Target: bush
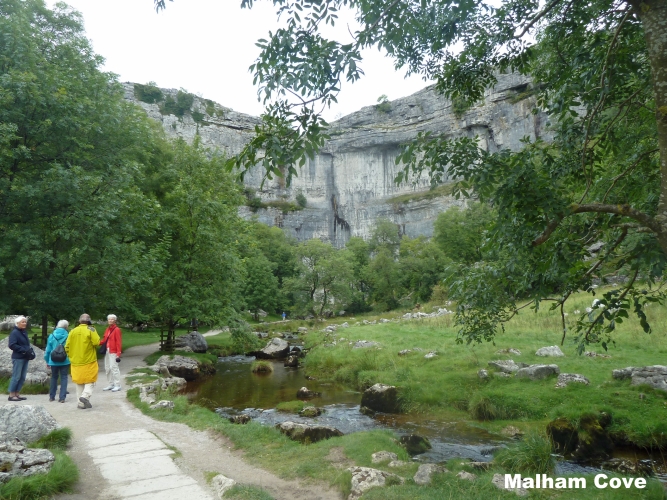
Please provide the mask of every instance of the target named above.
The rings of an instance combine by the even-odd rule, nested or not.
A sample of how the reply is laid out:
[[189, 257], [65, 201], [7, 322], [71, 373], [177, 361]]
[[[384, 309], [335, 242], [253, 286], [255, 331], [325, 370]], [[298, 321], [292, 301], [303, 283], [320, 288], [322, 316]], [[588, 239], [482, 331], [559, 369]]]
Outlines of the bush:
[[298, 192], [296, 196], [296, 201], [299, 206], [303, 208], [306, 208], [307, 204], [307, 200], [305, 196], [302, 192]]
[[263, 360], [259, 360], [253, 362], [251, 366], [251, 371], [254, 373], [273, 373], [273, 366], [271, 362]]
[[470, 414], [474, 419], [483, 421], [501, 419], [501, 413], [499, 410], [488, 397], [477, 394], [470, 400], [469, 409]]
[[229, 323], [230, 332], [232, 340], [232, 346], [234, 353], [238, 353], [242, 354], [256, 350], [262, 347], [262, 343], [247, 322], [242, 319], [237, 317], [230, 320]]
[[161, 90], [156, 86], [154, 82], [150, 82], [145, 85], [138, 84], [134, 83], [134, 95], [139, 101], [151, 104], [159, 102], [163, 100], [164, 96]]
[[555, 463], [552, 453], [552, 441], [545, 436], [537, 433], [530, 433], [521, 442], [514, 446], [509, 447], [502, 450], [494, 457], [494, 462], [508, 472], [515, 474], [524, 474], [528, 475], [539, 474], [548, 474], [554, 471]]

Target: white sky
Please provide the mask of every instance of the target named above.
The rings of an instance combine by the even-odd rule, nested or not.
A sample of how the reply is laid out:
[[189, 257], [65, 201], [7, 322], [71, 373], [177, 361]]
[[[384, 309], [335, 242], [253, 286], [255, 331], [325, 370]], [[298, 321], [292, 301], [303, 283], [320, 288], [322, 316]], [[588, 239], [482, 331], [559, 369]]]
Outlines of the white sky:
[[[257, 39], [265, 37], [278, 26], [272, 3], [266, 0], [256, 2], [252, 10], [240, 9], [241, 0], [177, 0], [167, 3], [167, 10], [156, 15], [152, 0], [66, 0], [67, 3], [82, 13], [88, 38], [92, 41], [95, 52], [106, 58], [105, 70], [118, 74], [120, 80], [141, 83], [153, 81], [162, 88], [183, 88], [238, 111], [258, 116], [264, 108], [257, 98], [257, 90], [248, 69], [260, 52], [255, 43]], [[409, 95], [425, 87], [427, 83], [417, 76], [404, 79], [405, 71], [397, 72], [393, 67], [393, 61], [374, 49], [366, 52], [361, 66], [366, 75], [354, 85], [344, 82], [337, 107], [324, 111], [328, 120], [354, 112], [362, 107], [375, 104], [379, 95], [386, 94], [390, 100]], [[341, 32], [342, 41], [349, 41], [347, 23], [341, 22], [336, 26]], [[48, 4], [52, 6], [57, 2], [49, 0]]]

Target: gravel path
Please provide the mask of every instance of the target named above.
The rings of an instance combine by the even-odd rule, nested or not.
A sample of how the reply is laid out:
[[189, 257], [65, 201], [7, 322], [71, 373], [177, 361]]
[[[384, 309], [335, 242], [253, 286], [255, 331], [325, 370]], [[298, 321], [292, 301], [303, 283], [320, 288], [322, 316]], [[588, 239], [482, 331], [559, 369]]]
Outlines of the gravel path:
[[[102, 391], [106, 381], [102, 362], [98, 382], [90, 401], [93, 407], [86, 410], [78, 409], [73, 385], [70, 380], [68, 397], [66, 403], [48, 402], [48, 395], [31, 395], [21, 404], [44, 405], [60, 425], [73, 429], [73, 439], [69, 454], [79, 467], [80, 475], [74, 494], [56, 496], [58, 500], [81, 500], [134, 498], [125, 486], [119, 494], [120, 484], [113, 481], [113, 473], [109, 474], [108, 467], [103, 475], [100, 466], [93, 463], [93, 457], [100, 453], [101, 436], [127, 431], [148, 431], [170, 447], [174, 447], [178, 452], [174, 461], [179, 470], [179, 474], [191, 477], [198, 486], [214, 498], [217, 498], [205, 479], [205, 473], [217, 472], [235, 480], [238, 484], [262, 487], [277, 500], [340, 500], [341, 494], [323, 485], [283, 480], [264, 470], [248, 464], [242, 458], [242, 452], [231, 450], [232, 444], [224, 437], [210, 431], [196, 431], [183, 424], [156, 421], [137, 410], [125, 397], [126, 386], [119, 392]], [[144, 365], [143, 358], [157, 349], [156, 344], [131, 348], [123, 356], [120, 373], [123, 377], [135, 367]]]

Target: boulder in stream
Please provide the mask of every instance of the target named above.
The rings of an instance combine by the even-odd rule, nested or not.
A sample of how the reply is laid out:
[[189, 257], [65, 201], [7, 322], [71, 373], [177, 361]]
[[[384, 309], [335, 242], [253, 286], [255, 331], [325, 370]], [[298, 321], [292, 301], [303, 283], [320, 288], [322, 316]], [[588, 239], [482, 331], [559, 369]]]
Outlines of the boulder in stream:
[[196, 331], [192, 331], [185, 335], [178, 337], [174, 340], [174, 345], [176, 349], [182, 349], [188, 347], [195, 353], [204, 353], [208, 350], [208, 345], [206, 340], [203, 335]]
[[343, 433], [337, 429], [329, 426], [303, 424], [289, 421], [276, 424], [277, 429], [291, 439], [303, 443], [313, 443], [334, 437], [339, 437], [343, 435]]
[[432, 447], [428, 439], [419, 435], [415, 434], [408, 434], [410, 435], [400, 436], [399, 443], [405, 448], [408, 453], [412, 456], [424, 453], [432, 448]]
[[176, 377], [180, 377], [188, 381], [196, 380], [203, 373], [207, 373], [212, 369], [215, 373], [215, 367], [213, 366], [204, 368], [200, 362], [193, 358], [177, 355], [172, 358], [168, 355], [164, 355], [159, 358], [151, 368], [155, 372], [160, 373], [161, 365], [165, 365], [169, 373]]
[[365, 390], [362, 396], [361, 406], [377, 412], [390, 413], [400, 413], [400, 405], [398, 399], [397, 387], [378, 383]]
[[319, 397], [321, 396], [321, 393], [313, 391], [311, 391], [306, 387], [301, 387], [297, 392], [296, 397], [299, 399], [309, 399]]
[[276, 337], [270, 340], [264, 348], [258, 351], [250, 353], [259, 359], [283, 359], [289, 354], [290, 347], [287, 341]]

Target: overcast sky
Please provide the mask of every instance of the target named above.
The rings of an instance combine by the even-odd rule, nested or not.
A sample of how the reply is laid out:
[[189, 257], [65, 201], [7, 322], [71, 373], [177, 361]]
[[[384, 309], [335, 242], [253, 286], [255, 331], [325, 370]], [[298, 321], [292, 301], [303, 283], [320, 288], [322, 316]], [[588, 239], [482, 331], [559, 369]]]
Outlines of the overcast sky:
[[[260, 51], [255, 45], [257, 39], [264, 37], [278, 26], [271, 1], [260, 1], [250, 10], [240, 8], [241, 0], [178, 0], [167, 3], [167, 10], [156, 15], [152, 0], [67, 0], [66, 2], [83, 14], [87, 36], [92, 42], [95, 51], [106, 59], [105, 70], [118, 74], [120, 80], [141, 83], [153, 81], [162, 88], [183, 88], [238, 111], [258, 116], [264, 107], [257, 101], [257, 92], [248, 69]], [[414, 93], [428, 85], [419, 77], [404, 78], [404, 71], [396, 72], [392, 61], [375, 50], [365, 52], [362, 67], [366, 74], [362, 80], [352, 85], [344, 82], [337, 107], [325, 111], [325, 117], [330, 120], [376, 103], [378, 96], [385, 94], [392, 100]], [[354, 32], [353, 18], [339, 24], [341, 41], [349, 40], [348, 23]]]

